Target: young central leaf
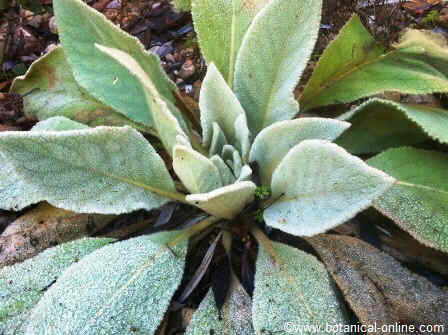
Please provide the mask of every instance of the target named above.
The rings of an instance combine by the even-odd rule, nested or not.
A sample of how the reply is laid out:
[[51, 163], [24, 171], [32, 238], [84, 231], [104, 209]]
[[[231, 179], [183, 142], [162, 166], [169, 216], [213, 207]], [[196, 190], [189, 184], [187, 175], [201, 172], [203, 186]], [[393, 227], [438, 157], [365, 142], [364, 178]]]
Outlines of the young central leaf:
[[208, 63], [215, 63], [217, 67], [224, 77], [228, 84], [232, 87], [233, 82], [236, 57], [240, 48], [243, 38], [250, 24], [255, 16], [270, 0], [193, 0], [192, 5], [192, 13], [194, 20], [195, 29], [198, 35], [202, 52]]
[[299, 106], [293, 95], [294, 90], [313, 50], [318, 34], [320, 23], [322, 0], [302, 0], [298, 1], [284, 0], [272, 0], [256, 17], [246, 34], [237, 58], [234, 89], [247, 115], [250, 132], [255, 135], [263, 128], [277, 121], [292, 119], [299, 111]]
[[310, 236], [321, 233], [343, 223], [368, 206], [391, 186], [395, 180], [379, 170], [370, 167], [358, 158], [349, 154], [339, 146], [320, 140], [307, 140], [298, 145], [290, 151], [277, 168], [274, 173], [272, 180], [272, 198], [278, 200], [264, 212], [264, 217], [268, 225], [294, 235], [303, 236]]
[[211, 160], [192, 149], [178, 144], [174, 149], [173, 162], [173, 168], [180, 179], [187, 189], [192, 193], [202, 193], [209, 192], [222, 186], [221, 178], [219, 171]]
[[308, 117], [287, 121], [278, 122], [262, 130], [255, 139], [250, 152], [250, 161], [258, 163], [259, 173], [262, 185], [270, 186], [273, 172], [287, 153], [295, 146], [304, 140], [315, 139], [319, 139], [331, 141], [335, 139], [349, 127], [350, 123], [329, 119]]
[[192, 204], [217, 217], [222, 218], [231, 219], [240, 213], [246, 205], [253, 201], [256, 188], [256, 186], [253, 182], [247, 181], [242, 181], [217, 189], [208, 193], [200, 194], [193, 194], [186, 197], [186, 200]]
[[86, 129], [58, 132], [53, 131], [9, 132], [0, 134], [0, 153], [13, 165], [18, 176], [29, 185], [32, 192], [36, 192], [41, 200], [46, 200], [54, 206], [82, 213], [94, 213], [117, 214], [140, 209], [151, 209], [159, 206], [168, 201], [167, 197], [181, 198], [175, 191], [174, 184], [162, 160], [145, 139], [136, 131], [130, 128], [99, 127], [94, 129]]
[[[203, 140], [206, 145], [210, 145], [212, 138], [213, 123], [216, 122], [222, 130], [226, 138], [230, 144], [238, 148], [244, 157], [247, 153], [244, 144], [249, 141], [249, 132], [247, 128], [247, 123], [244, 111], [240, 103], [214, 64], [210, 64], [202, 87], [199, 104], [201, 111], [201, 123], [203, 131]], [[243, 119], [237, 128], [235, 124], [239, 118]]]

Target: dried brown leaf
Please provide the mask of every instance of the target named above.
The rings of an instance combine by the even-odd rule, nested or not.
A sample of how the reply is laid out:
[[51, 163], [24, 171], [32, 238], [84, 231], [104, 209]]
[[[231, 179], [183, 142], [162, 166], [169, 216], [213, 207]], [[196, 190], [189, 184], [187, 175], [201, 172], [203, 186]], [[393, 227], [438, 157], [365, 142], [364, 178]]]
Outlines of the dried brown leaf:
[[[446, 325], [448, 318], [448, 293], [430, 282], [426, 279], [411, 272], [402, 266], [398, 261], [368, 244], [358, 239], [346, 236], [330, 235], [321, 235], [307, 239], [316, 250], [343, 293], [350, 306], [364, 325], [372, 325], [376, 323], [378, 327], [399, 323], [403, 325]], [[387, 332], [371, 332], [368, 334], [392, 334]]]
[[17, 219], [8, 226], [0, 237], [0, 267], [16, 263], [32, 257], [47, 248], [91, 234], [102, 228], [116, 217], [109, 215], [97, 215], [79, 214], [52, 207], [45, 202]]

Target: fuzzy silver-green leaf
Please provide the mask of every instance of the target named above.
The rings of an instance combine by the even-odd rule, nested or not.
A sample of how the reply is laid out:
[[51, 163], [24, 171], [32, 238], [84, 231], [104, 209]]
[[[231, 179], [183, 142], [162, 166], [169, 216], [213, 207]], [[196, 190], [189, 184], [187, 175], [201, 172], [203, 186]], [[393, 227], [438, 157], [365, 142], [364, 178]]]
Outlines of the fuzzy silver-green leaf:
[[65, 117], [60, 116], [56, 116], [39, 122], [30, 130], [33, 131], [63, 131], [79, 129], [85, 129], [90, 128], [83, 124], [69, 119]]
[[78, 84], [97, 99], [132, 120], [150, 127], [154, 126], [152, 116], [148, 111], [153, 107], [148, 105], [143, 88], [136, 78], [130, 74], [128, 70], [114, 60], [104, 56], [102, 52], [96, 48], [94, 44], [100, 44], [107, 47], [119, 49], [132, 55], [152, 80], [157, 89], [166, 100], [174, 102], [173, 93], [176, 89], [175, 85], [170, 81], [164, 72], [156, 55], [148, 53], [137, 39], [126, 33], [109, 21], [101, 14], [80, 0], [54, 0], [53, 5], [59, 34], [65, 54]]
[[312, 117], [293, 120], [277, 122], [261, 131], [255, 139], [250, 152], [250, 161], [258, 163], [258, 170], [262, 185], [270, 186], [273, 172], [287, 153], [295, 146], [304, 140], [317, 139], [332, 141], [345, 131], [351, 125], [348, 123], [330, 119], [318, 118], [310, 118]]
[[176, 196], [174, 184], [162, 160], [141, 134], [131, 128], [98, 127], [94, 129], [84, 129], [65, 131], [4, 132], [0, 134], [0, 152], [13, 167], [18, 177], [23, 179], [26, 184], [30, 185], [21, 196], [47, 201], [56, 207], [83, 213], [117, 214], [140, 209], [152, 209], [170, 201], [165, 197]]
[[[125, 67], [131, 75], [135, 77], [144, 89], [144, 93], [148, 103], [153, 108], [147, 112], [151, 114], [154, 127], [160, 139], [164, 145], [168, 153], [171, 155], [175, 146], [179, 141], [178, 137], [181, 137], [188, 142], [188, 138], [184, 130], [186, 126], [174, 105], [164, 99], [161, 95], [156, 86], [154, 81], [148, 75], [134, 57], [118, 49], [103, 46], [97, 44], [96, 47], [106, 55], [112, 58]], [[175, 115], [179, 116], [176, 119]]]
[[233, 277], [227, 300], [220, 311], [217, 309], [212, 289], [210, 290], [194, 314], [191, 322], [186, 331], [186, 335], [202, 335], [206, 334], [223, 335], [255, 335], [251, 319], [251, 310], [252, 306], [251, 299], [237, 279]]
[[31, 308], [35, 306], [46, 291], [63, 272], [66, 268], [94, 250], [102, 247], [112, 241], [112, 239], [98, 238], [86, 238], [63, 244], [53, 248], [46, 250], [32, 259], [27, 260], [22, 263], [0, 269], [0, 333], [4, 335], [20, 335], [25, 334], [24, 326], [29, 316]]
[[212, 215], [221, 218], [232, 219], [241, 212], [246, 205], [253, 201], [256, 187], [255, 183], [248, 181], [244, 181], [238, 182], [214, 190], [208, 193], [196, 194], [187, 195], [186, 200], [192, 204], [202, 209]]
[[202, 53], [208, 63], [215, 63], [217, 67], [227, 82], [232, 88], [236, 58], [239, 51], [244, 36], [254, 17], [270, 0], [192, 0], [192, 12], [195, 29], [197, 33]]
[[15, 78], [10, 91], [24, 95], [24, 113], [28, 116], [43, 120], [56, 116], [63, 116], [91, 126], [98, 126], [102, 125], [113, 126], [119, 126], [128, 125], [145, 132], [152, 132], [152, 129], [141, 124], [134, 122], [95, 99], [88, 92], [78, 85], [72, 73], [70, 66], [67, 62], [63, 49], [59, 46], [37, 60], [31, 65], [25, 75]]
[[209, 192], [222, 186], [221, 177], [219, 171], [212, 161], [193, 149], [182, 145], [177, 145], [174, 147], [173, 162], [173, 169], [184, 185], [191, 193], [204, 193]]
[[59, 279], [45, 294], [31, 313], [26, 330], [26, 335], [50, 335], [73, 334], [94, 335], [131, 334], [135, 332], [151, 335], [155, 333], [164, 315], [172, 297], [182, 279], [188, 242], [183, 242], [171, 248], [152, 242], [150, 236], [142, 236], [107, 246], [85, 257], [81, 261], [67, 269]]
[[[38, 192], [32, 191], [33, 186], [29, 184], [22, 178], [17, 175], [13, 166], [0, 154], [0, 209], [7, 210], [20, 210], [30, 205], [41, 201], [42, 199]], [[88, 128], [86, 125], [73, 121], [64, 117], [52, 117], [46, 120], [38, 122], [30, 131], [44, 131], [49, 130], [58, 131], [80, 129]]]
[[288, 153], [274, 172], [271, 186], [273, 199], [277, 199], [269, 208], [264, 211], [264, 219], [268, 225], [294, 235], [301, 236], [310, 236], [324, 232], [338, 225], [343, 223], [371, 205], [373, 201], [383, 194], [396, 180], [377, 169], [370, 167], [360, 159], [351, 155], [339, 146], [322, 140], [306, 140], [297, 145]]
[[0, 209], [5, 210], [13, 210], [17, 211], [37, 202], [41, 201], [41, 197], [35, 192], [29, 189], [32, 188], [20, 177], [16, 173], [14, 166], [10, 164], [6, 158], [0, 153]]
[[299, 1], [281, 0], [273, 0], [265, 6], [255, 18], [244, 38], [236, 63], [234, 90], [247, 114], [249, 128], [252, 134], [256, 134], [262, 129], [277, 121], [288, 120], [294, 117], [299, 111], [299, 105], [294, 97], [293, 92], [312, 53], [318, 34], [320, 24], [322, 0], [303, 0]]
[[[214, 64], [209, 65], [207, 73], [202, 86], [199, 103], [201, 111], [201, 122], [203, 133], [203, 140], [206, 146], [210, 145], [213, 133], [213, 123], [217, 123], [222, 130], [229, 143], [237, 148], [244, 157], [248, 152], [243, 152], [244, 144], [248, 142], [249, 134], [245, 113], [240, 103]], [[243, 119], [239, 121], [238, 128], [235, 124], [239, 118]]]
[[322, 327], [318, 334], [324, 334], [326, 325], [347, 324], [343, 304], [338, 298], [335, 287], [323, 265], [313, 256], [283, 244], [272, 242], [271, 254], [264, 246], [260, 246], [256, 264], [255, 287], [253, 298], [253, 309], [252, 313], [255, 330], [257, 334], [311, 334], [310, 330], [301, 329], [300, 327], [311, 326]]

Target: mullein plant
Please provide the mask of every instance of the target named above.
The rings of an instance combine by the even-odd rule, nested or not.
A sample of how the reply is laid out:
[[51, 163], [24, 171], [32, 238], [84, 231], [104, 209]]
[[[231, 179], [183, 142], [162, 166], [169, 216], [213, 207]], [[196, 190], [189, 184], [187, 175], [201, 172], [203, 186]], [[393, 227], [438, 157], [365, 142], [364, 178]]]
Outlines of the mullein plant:
[[[185, 333], [191, 334], [284, 334], [285, 324], [322, 326], [349, 323], [342, 299], [323, 265], [312, 255], [269, 238], [272, 227], [295, 236], [307, 237], [325, 232], [349, 220], [372, 205], [425, 244], [448, 252], [448, 209], [447, 154], [411, 147], [432, 138], [444, 145], [448, 142], [448, 113], [441, 109], [399, 103], [374, 97], [336, 119], [305, 116], [308, 111], [318, 112], [318, 107], [347, 103], [390, 90], [413, 95], [448, 91], [448, 50], [440, 37], [424, 31], [409, 30], [390, 49], [379, 45], [354, 15], [322, 55], [298, 100], [293, 93], [311, 56], [320, 29], [321, 0], [192, 0], [191, 9], [202, 53], [208, 65], [199, 100], [200, 120], [186, 107], [176, 87], [165, 74], [156, 55], [146, 52], [141, 44], [80, 0], [53, 0], [61, 45], [36, 61], [26, 74], [14, 81], [11, 90], [25, 96], [25, 113], [41, 120], [30, 131], [0, 133], [0, 208], [17, 211], [43, 200], [56, 207], [80, 213], [121, 214], [139, 210], [152, 210], [174, 200], [201, 209], [205, 219], [183, 229], [164, 231], [117, 242], [103, 238], [82, 239], [52, 248], [25, 262], [0, 269], [0, 329], [3, 334], [156, 334], [176, 292], [181, 289], [188, 252], [197, 246], [197, 237], [221, 239], [230, 258], [231, 240], [246, 239], [248, 234], [258, 242], [253, 294], [249, 296], [233, 270], [225, 302], [217, 307], [212, 290], [205, 295]], [[143, 134], [157, 137], [170, 159], [163, 159]], [[374, 154], [386, 150], [365, 162], [353, 154]]]

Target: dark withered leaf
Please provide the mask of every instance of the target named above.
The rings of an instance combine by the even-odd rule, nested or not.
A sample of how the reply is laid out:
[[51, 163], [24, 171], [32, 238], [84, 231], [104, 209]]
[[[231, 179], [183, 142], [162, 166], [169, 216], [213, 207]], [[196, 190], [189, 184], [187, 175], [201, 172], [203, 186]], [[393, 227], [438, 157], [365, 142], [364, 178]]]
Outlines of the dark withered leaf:
[[200, 265], [182, 292], [181, 296], [176, 300], [181, 303], [185, 302], [190, 295], [200, 282], [209, 268], [217, 245], [221, 238], [222, 234], [221, 232], [215, 239], [208, 249]]
[[224, 305], [230, 288], [232, 271], [231, 273], [231, 264], [229, 259], [221, 242], [217, 247], [215, 254], [215, 260], [213, 264], [212, 277], [212, 288], [215, 301], [217, 309], [220, 311]]
[[409, 325], [444, 325], [448, 319], [448, 292], [431, 283], [426, 279], [411, 272], [390, 256], [373, 247], [367, 243], [352, 237], [333, 235], [320, 235], [308, 239], [319, 255], [341, 290], [350, 306], [364, 325], [378, 324], [378, 327], [397, 323]]

